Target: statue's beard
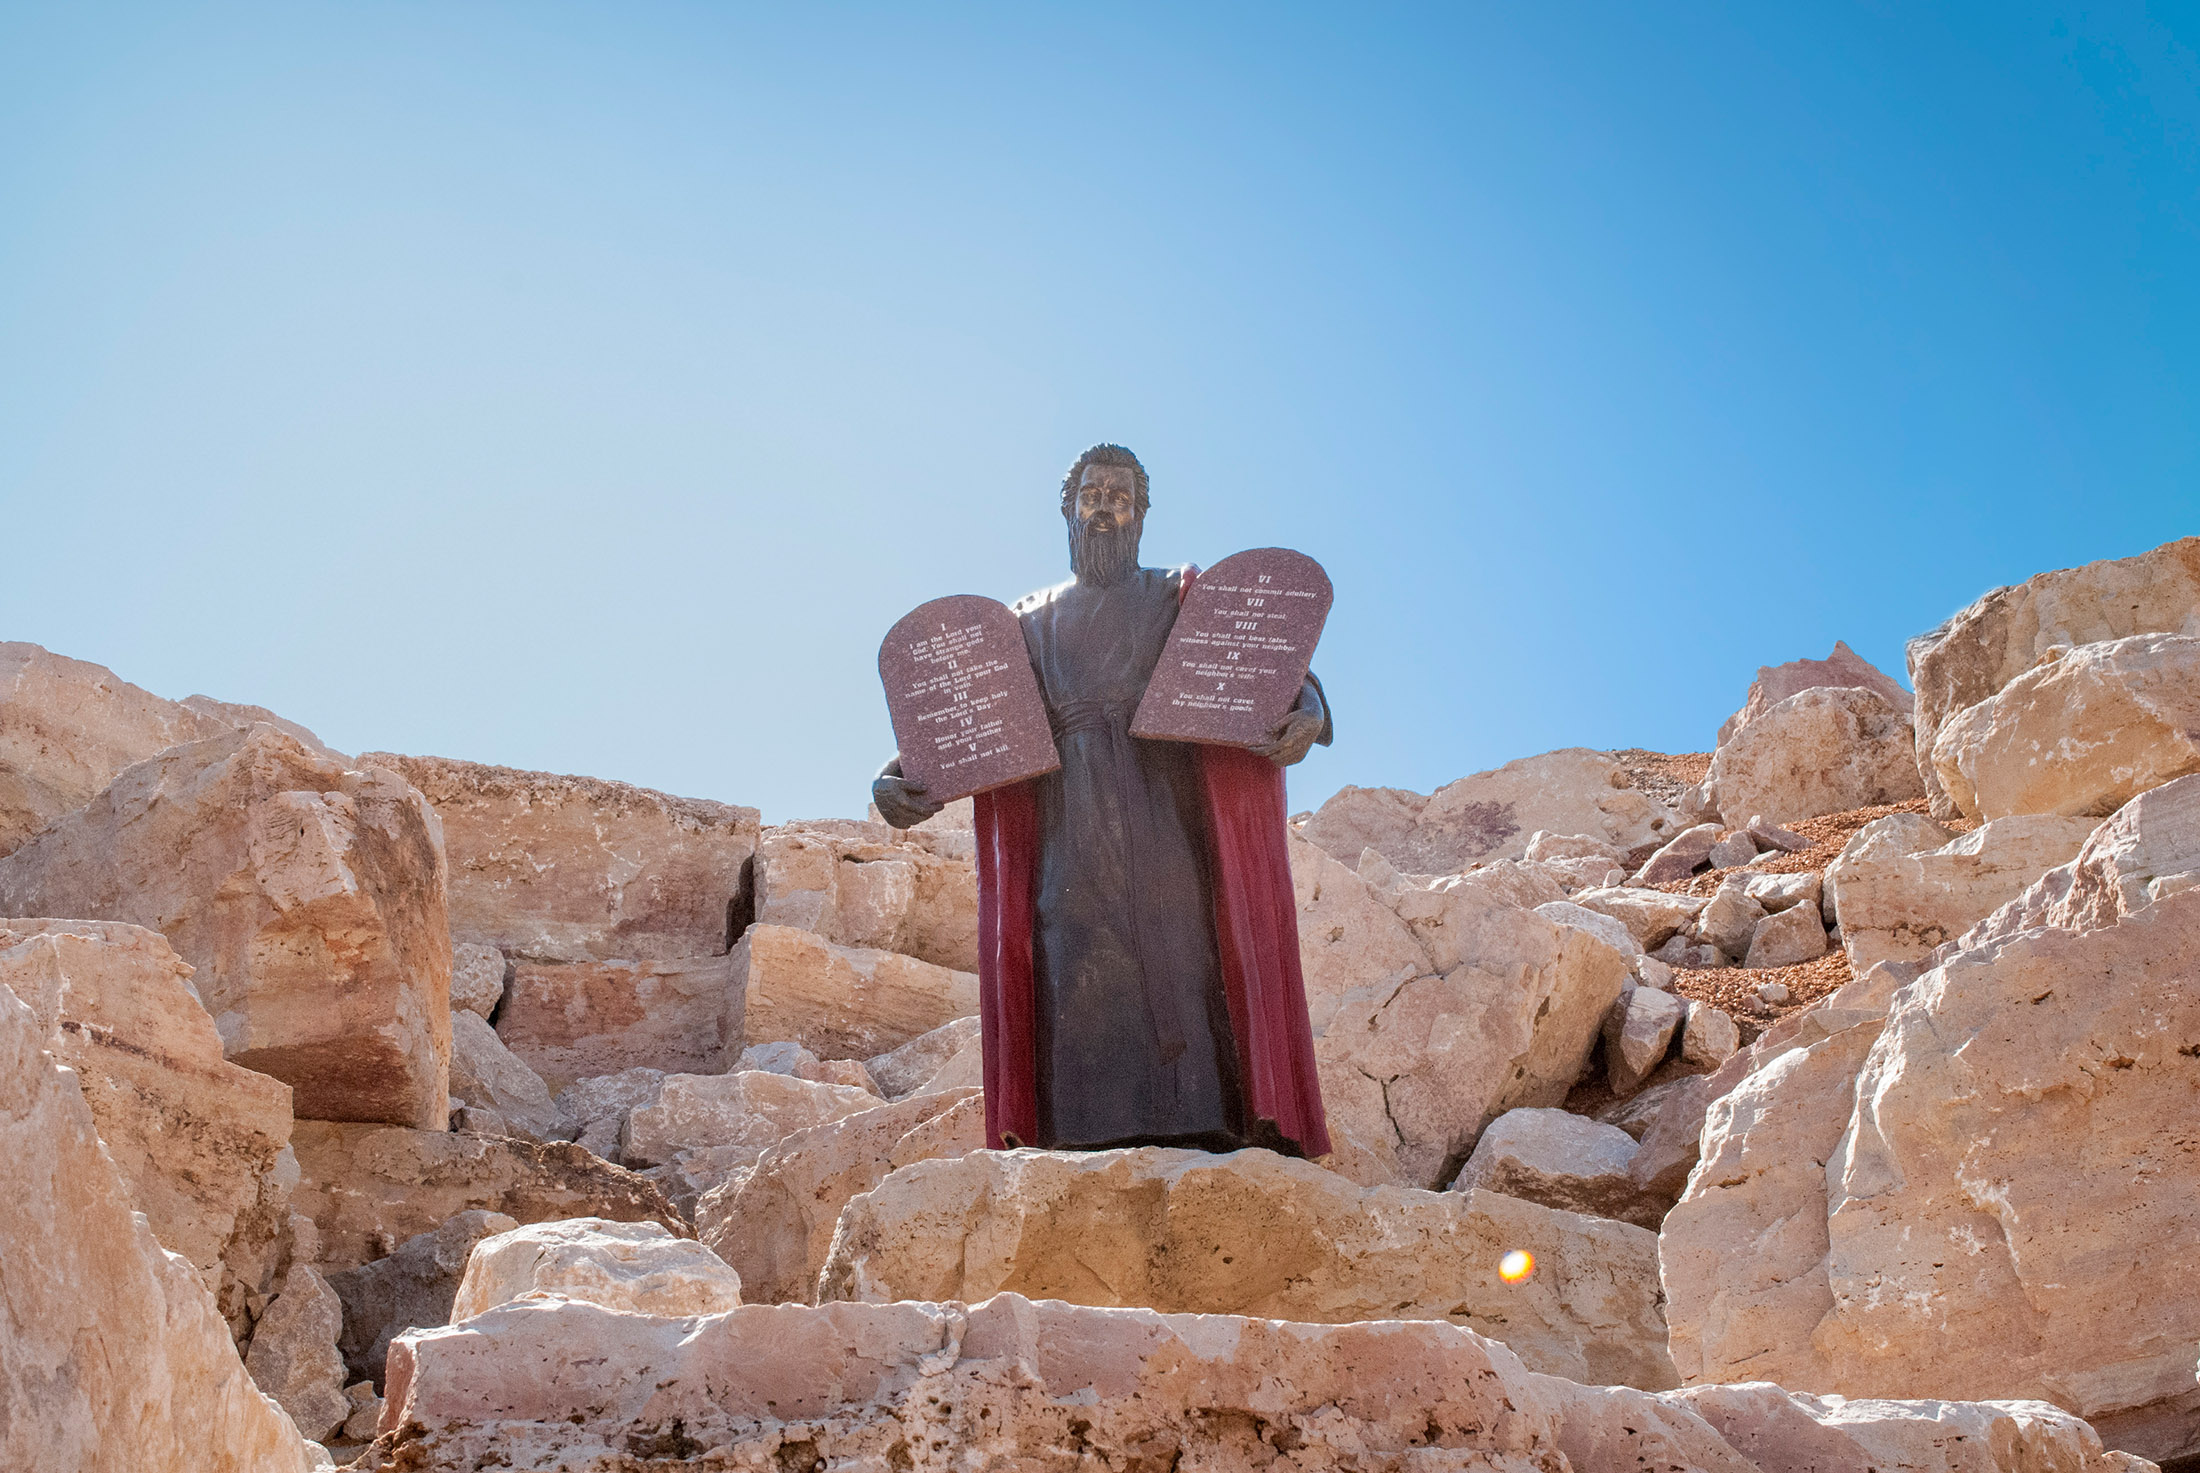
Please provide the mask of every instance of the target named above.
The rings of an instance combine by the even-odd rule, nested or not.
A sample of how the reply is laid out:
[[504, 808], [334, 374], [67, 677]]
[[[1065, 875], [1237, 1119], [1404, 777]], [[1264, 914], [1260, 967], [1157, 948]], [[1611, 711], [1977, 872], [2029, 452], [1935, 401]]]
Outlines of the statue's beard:
[[1072, 518], [1068, 529], [1073, 571], [1080, 582], [1104, 586], [1118, 582], [1136, 567], [1142, 528], [1142, 519], [1105, 530], [1091, 529], [1081, 519]]

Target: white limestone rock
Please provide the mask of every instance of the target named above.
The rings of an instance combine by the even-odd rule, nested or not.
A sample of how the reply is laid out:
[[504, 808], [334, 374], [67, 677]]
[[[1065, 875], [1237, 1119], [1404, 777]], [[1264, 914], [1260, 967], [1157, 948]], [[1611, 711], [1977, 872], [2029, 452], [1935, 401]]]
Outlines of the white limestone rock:
[[452, 1307], [451, 1322], [460, 1322], [524, 1295], [558, 1296], [632, 1314], [654, 1316], [692, 1316], [716, 1314], [741, 1305], [741, 1282], [737, 1273], [701, 1242], [676, 1237], [654, 1222], [628, 1223], [596, 1218], [581, 1218], [517, 1227], [475, 1243]]

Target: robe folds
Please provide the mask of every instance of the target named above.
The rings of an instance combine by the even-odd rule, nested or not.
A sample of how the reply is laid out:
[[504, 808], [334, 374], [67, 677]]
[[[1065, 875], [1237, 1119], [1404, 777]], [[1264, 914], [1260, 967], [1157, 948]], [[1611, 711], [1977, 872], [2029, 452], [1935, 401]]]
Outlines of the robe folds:
[[[1173, 617], [1174, 600], [1157, 630], [1134, 627], [1147, 614], [1134, 609], [1115, 664], [1050, 646], [1048, 627], [1025, 612], [1027, 638], [1063, 751], [1066, 772], [978, 794], [974, 802], [979, 888], [980, 1004], [988, 1144], [1090, 1147], [1115, 1138], [1243, 1140], [1319, 1157], [1330, 1150], [1313, 1055], [1286, 841], [1285, 774], [1269, 760], [1235, 748], [1129, 742], [1123, 700], [1076, 700], [1095, 686], [1134, 705]], [[1140, 571], [1134, 579], [1168, 579], [1178, 600], [1197, 575]], [[1116, 790], [1151, 814], [1110, 812]], [[1042, 1080], [1043, 1070], [1086, 1070], [1086, 1081]], [[1138, 691], [1130, 691], [1120, 666], [1127, 657]], [[1199, 1069], [1202, 1049], [1221, 1055]]]

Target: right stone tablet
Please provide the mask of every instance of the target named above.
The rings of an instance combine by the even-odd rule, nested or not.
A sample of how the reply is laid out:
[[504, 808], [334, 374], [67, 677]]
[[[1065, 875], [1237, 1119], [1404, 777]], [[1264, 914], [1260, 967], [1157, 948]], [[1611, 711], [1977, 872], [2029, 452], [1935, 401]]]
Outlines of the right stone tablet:
[[1286, 548], [1248, 550], [1225, 558], [1195, 578], [1130, 728], [1135, 737], [1244, 747], [1263, 741], [1296, 702], [1332, 601], [1332, 585], [1320, 565], [1311, 558]]

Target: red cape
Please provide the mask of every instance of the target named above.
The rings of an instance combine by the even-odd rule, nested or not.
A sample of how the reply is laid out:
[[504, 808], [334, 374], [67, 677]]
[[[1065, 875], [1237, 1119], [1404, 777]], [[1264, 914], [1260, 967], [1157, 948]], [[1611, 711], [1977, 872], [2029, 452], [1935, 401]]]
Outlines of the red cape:
[[[1204, 746], [1199, 749], [1207, 811], [1219, 959], [1237, 1052], [1247, 1120], [1268, 1120], [1307, 1157], [1327, 1155], [1331, 1148], [1316, 1072], [1296, 926], [1296, 901], [1287, 852], [1284, 772], [1269, 760], [1235, 748]], [[1032, 934], [1038, 849], [1035, 790], [1027, 781], [979, 794], [974, 800], [979, 888], [980, 1006], [987, 1134], [989, 1147], [1036, 1143], [1038, 1130]]]

